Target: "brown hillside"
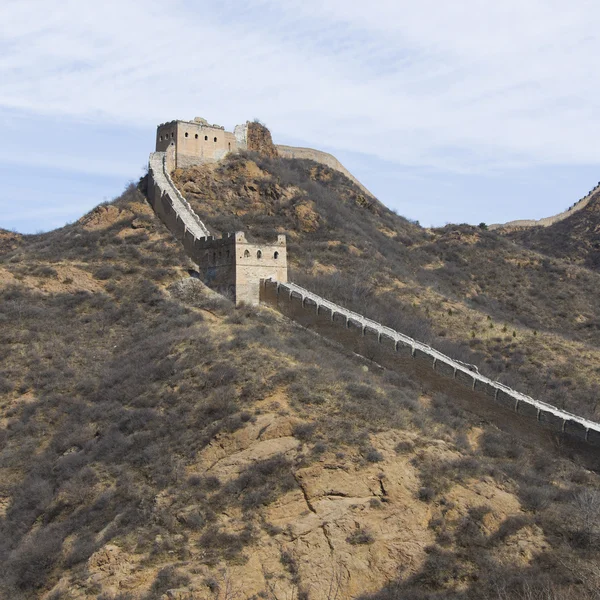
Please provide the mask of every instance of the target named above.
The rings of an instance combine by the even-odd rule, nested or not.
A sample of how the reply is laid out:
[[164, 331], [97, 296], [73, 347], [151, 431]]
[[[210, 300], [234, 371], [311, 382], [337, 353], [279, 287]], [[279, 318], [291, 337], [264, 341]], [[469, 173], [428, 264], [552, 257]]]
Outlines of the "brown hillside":
[[437, 347], [459, 359], [478, 364], [483, 372], [551, 403], [592, 418], [599, 418], [600, 354], [600, 304], [597, 300], [600, 274], [558, 258], [544, 256], [519, 246], [498, 234], [465, 225], [453, 225], [430, 231], [394, 214], [377, 201], [364, 196], [360, 189], [338, 172], [309, 161], [262, 158], [250, 155], [232, 157], [217, 166], [202, 166], [174, 173], [175, 181], [203, 220], [217, 233], [242, 229], [259, 238], [270, 236], [274, 230], [287, 233], [292, 280], [335, 301]]
[[582, 209], [574, 213], [569, 217], [548, 227], [539, 227], [520, 229], [505, 234], [508, 238], [528, 248], [549, 256], [557, 257], [569, 262], [584, 266], [595, 271], [600, 271], [600, 194], [596, 194], [594, 198]]
[[[115, 600], [255, 598], [346, 599], [368, 594], [383, 598], [527, 598], [550, 589], [557, 599], [591, 598], [599, 586], [600, 534], [596, 518], [600, 495], [600, 478], [583, 467], [578, 456], [543, 432], [506, 432], [452, 405], [443, 395], [423, 396], [419, 382], [371, 367], [267, 309], [236, 308], [187, 275], [187, 259], [135, 189], [131, 188], [117, 202], [96, 209], [75, 224], [47, 234], [26, 237], [0, 254], [0, 268], [11, 275], [0, 286], [0, 421], [0, 598], [92, 599]], [[428, 241], [432, 235], [398, 219], [396, 234]], [[330, 249], [349, 259], [355, 250], [336, 250], [341, 242]]]

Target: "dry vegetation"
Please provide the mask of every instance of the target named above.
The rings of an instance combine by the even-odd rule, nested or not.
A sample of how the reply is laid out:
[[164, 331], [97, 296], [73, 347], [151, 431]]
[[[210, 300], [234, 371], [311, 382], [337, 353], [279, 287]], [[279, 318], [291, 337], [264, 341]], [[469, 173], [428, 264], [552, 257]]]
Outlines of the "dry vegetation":
[[452, 225], [428, 231], [388, 210], [377, 201], [366, 197], [345, 176], [310, 161], [267, 159], [253, 155], [235, 156], [216, 167], [206, 166], [175, 172], [176, 181], [202, 218], [217, 231], [247, 230], [258, 238], [268, 237], [274, 230], [288, 233], [289, 254], [292, 261], [292, 280], [332, 300], [433, 345], [459, 359], [478, 364], [482, 372], [548, 402], [590, 418], [599, 418], [600, 362], [600, 304], [597, 299], [600, 274], [567, 261], [525, 249], [495, 233], [466, 225]]
[[[382, 371], [265, 309], [235, 307], [186, 275], [187, 258], [151, 212], [133, 186], [116, 202], [100, 207], [76, 224], [40, 236], [3, 235], [0, 259], [0, 421], [0, 596], [10, 598], [131, 600], [169, 598], [338, 599], [361, 596], [376, 599], [593, 599], [600, 586], [600, 531], [597, 520], [600, 497], [600, 478], [551, 436], [541, 431], [519, 439], [453, 406], [443, 395], [427, 397], [418, 383], [399, 373]], [[379, 312], [386, 303], [398, 308], [399, 324], [425, 336], [437, 329], [436, 306], [454, 277], [431, 286], [419, 281], [435, 257], [429, 246], [442, 250], [445, 232], [426, 232], [369, 202], [329, 171], [309, 165], [310, 178], [342, 186], [342, 205], [337, 213], [323, 183], [304, 181], [304, 170], [286, 172], [297, 183], [281, 182], [244, 159], [227, 162], [218, 172], [201, 172], [215, 196], [233, 190], [209, 223], [223, 230], [238, 228], [237, 203], [253, 233], [287, 227], [287, 219], [300, 219], [290, 238], [298, 276], [350, 305]], [[457, 292], [448, 302], [458, 329], [481, 313]], [[249, 208], [248, 195], [237, 198], [233, 185], [264, 186], [254, 197], [265, 214], [262, 221]], [[559, 315], [552, 331], [540, 332], [536, 340], [562, 340]], [[576, 331], [568, 343], [592, 346], [593, 338]], [[529, 328], [520, 322], [518, 338], [497, 342], [505, 350]], [[320, 278], [319, 269], [336, 268], [335, 277]], [[376, 291], [377, 276], [389, 287], [383, 294]], [[294, 185], [300, 190], [279, 205]], [[588, 302], [584, 285], [580, 302]], [[471, 351], [471, 338], [461, 351]]]
[[581, 265], [596, 271], [600, 271], [600, 193], [596, 193], [594, 197], [584, 209], [573, 213], [570, 217], [549, 227], [536, 227], [517, 230], [504, 234], [510, 239], [526, 247], [550, 256], [561, 258], [567, 262]]

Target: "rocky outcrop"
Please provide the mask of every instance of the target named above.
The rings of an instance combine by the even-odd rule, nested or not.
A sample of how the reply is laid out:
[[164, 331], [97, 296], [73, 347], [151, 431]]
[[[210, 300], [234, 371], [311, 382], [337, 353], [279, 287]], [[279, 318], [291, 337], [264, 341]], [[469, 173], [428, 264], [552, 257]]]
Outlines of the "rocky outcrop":
[[268, 128], [259, 122], [247, 122], [247, 136], [246, 140], [247, 144], [247, 149], [268, 157], [273, 158], [278, 157], [278, 152], [276, 147], [273, 143], [271, 134]]

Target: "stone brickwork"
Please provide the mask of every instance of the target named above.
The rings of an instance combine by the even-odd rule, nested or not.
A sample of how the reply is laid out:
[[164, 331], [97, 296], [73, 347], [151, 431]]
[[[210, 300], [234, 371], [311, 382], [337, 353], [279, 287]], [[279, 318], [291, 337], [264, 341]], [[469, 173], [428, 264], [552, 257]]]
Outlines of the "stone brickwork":
[[309, 159], [338, 171], [352, 181], [367, 195], [374, 198], [373, 194], [363, 185], [331, 154], [312, 149], [273, 144], [271, 134], [268, 128], [258, 122], [248, 122], [235, 126], [233, 133], [225, 131], [223, 126], [209, 123], [201, 117], [195, 117], [193, 121], [175, 120], [158, 125], [156, 135], [156, 143], [155, 147], [157, 152], [166, 152], [170, 145], [174, 145], [174, 159], [170, 165], [170, 173], [176, 168], [185, 168], [200, 164], [217, 162], [231, 152], [246, 150], [257, 152], [269, 157], [280, 157], [294, 159]]
[[148, 194], [149, 200], [155, 211], [175, 236], [182, 241], [187, 231], [197, 238], [208, 236], [209, 232], [197, 215], [196, 215], [187, 201], [179, 192], [171, 179], [168, 165], [173, 159], [172, 152], [156, 152], [151, 154], [149, 162], [149, 171]]
[[235, 234], [236, 244], [235, 286], [236, 290], [236, 302], [245, 302], [251, 304], [258, 304], [260, 295], [260, 279], [272, 279], [278, 281], [287, 281], [287, 252], [285, 235], [278, 235], [276, 242], [269, 244], [258, 244], [247, 241], [243, 233], [239, 232]]
[[176, 153], [175, 168], [184, 168], [206, 162], [215, 162], [221, 159], [229, 153], [238, 149], [238, 144], [234, 133], [228, 132], [220, 125], [210, 124], [204, 119], [197, 117], [192, 121], [177, 120], [162, 124], [157, 127], [156, 140], [156, 151], [164, 153], [171, 142], [175, 144]]
[[489, 226], [490, 230], [504, 229], [511, 230], [532, 227], [548, 227], [571, 216], [576, 212], [586, 207], [593, 198], [597, 197], [600, 193], [600, 181], [593, 189], [589, 191], [587, 195], [582, 198], [566, 210], [556, 215], [536, 220], [517, 220], [501, 224], [493, 224]]
[[[287, 281], [287, 256], [285, 236], [279, 235], [274, 243], [259, 244], [248, 241], [243, 232], [230, 233], [221, 238], [213, 237], [171, 180], [170, 173], [178, 164], [178, 141], [185, 145], [191, 133], [205, 131], [216, 131], [212, 160], [218, 160], [219, 151], [230, 151], [222, 146], [230, 139], [224, 129], [197, 119], [193, 122], [173, 122], [159, 126], [156, 145], [163, 149], [150, 155], [148, 182], [148, 198], [156, 213], [185, 248], [186, 252], [197, 265], [201, 278], [214, 289], [233, 298], [236, 303], [266, 303], [308, 328], [313, 329], [381, 365], [410, 372], [433, 391], [443, 391], [458, 402], [471, 401], [470, 408], [482, 406], [487, 414], [496, 412], [499, 418], [507, 411], [520, 421], [530, 422], [588, 444], [600, 445], [600, 424], [582, 418], [520, 393], [479, 374], [475, 367], [455, 360], [424, 344], [331, 302]], [[298, 158], [309, 158], [340, 170], [353, 179], [331, 155], [310, 150], [277, 146], [280, 155]], [[270, 136], [250, 134], [247, 125], [238, 127], [232, 136], [238, 148], [247, 147], [259, 139], [261, 144], [270, 144]], [[599, 188], [595, 188], [580, 204], [586, 205]]]
[[174, 144], [170, 143], [165, 152], [155, 152], [150, 155], [148, 181], [148, 198], [154, 210], [176, 238], [182, 243], [187, 254], [198, 266], [198, 270], [203, 281], [213, 289], [231, 298], [237, 303], [259, 304], [259, 280], [270, 278], [283, 282], [287, 282], [287, 258], [286, 239], [284, 235], [277, 235], [276, 242], [260, 244], [248, 241], [243, 232], [230, 233], [221, 238], [213, 237], [185, 199], [176, 188], [170, 177], [170, 167], [174, 160]]
[[496, 413], [499, 419], [504, 418], [506, 411], [518, 416], [518, 421], [524, 420], [589, 444], [600, 445], [600, 424], [582, 418], [530, 397], [479, 374], [473, 366], [454, 360], [429, 346], [333, 303], [294, 284], [263, 279], [260, 290], [260, 301], [274, 308], [304, 326], [340, 343], [351, 351], [371, 359], [382, 366], [410, 373], [421, 381], [432, 391], [440, 391], [457, 400], [470, 402], [469, 408], [476, 410], [479, 405], [485, 414]]
[[374, 195], [342, 165], [336, 157], [328, 153], [308, 148], [296, 147], [281, 145], [276, 145], [277, 150], [280, 157], [292, 159], [307, 159], [324, 165], [343, 174], [360, 188], [367, 195], [374, 198]]

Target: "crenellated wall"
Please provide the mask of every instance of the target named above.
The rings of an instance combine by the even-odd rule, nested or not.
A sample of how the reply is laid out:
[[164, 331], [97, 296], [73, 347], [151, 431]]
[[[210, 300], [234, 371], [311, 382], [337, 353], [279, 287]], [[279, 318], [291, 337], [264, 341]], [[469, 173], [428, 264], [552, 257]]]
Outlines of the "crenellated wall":
[[261, 280], [260, 302], [271, 306], [302, 325], [340, 343], [351, 351], [373, 360], [383, 366], [412, 374], [433, 391], [440, 391], [460, 401], [469, 400], [472, 406], [480, 405], [486, 412], [497, 410], [501, 412], [507, 410], [532, 423], [594, 445], [600, 445], [600, 424], [582, 418], [530, 397], [478, 373], [475, 367], [452, 359], [427, 345], [331, 302], [292, 283]]
[[229, 153], [238, 149], [235, 133], [225, 131], [224, 127], [216, 124], [210, 124], [204, 119], [197, 117], [192, 121], [177, 120], [162, 124], [157, 127], [156, 138], [156, 151], [164, 152], [170, 144], [174, 144], [176, 149], [174, 168], [186, 168], [200, 163], [215, 162], [222, 159]]
[[373, 194], [355, 177], [344, 167], [336, 157], [331, 154], [321, 151], [309, 148], [297, 147], [282, 145], [276, 145], [277, 151], [280, 157], [291, 159], [307, 159], [324, 165], [332, 169], [340, 172], [353, 182], [367, 195], [374, 198]]
[[518, 220], [512, 221], [502, 224], [495, 224], [489, 225], [489, 230], [508, 229], [516, 229], [540, 226], [541, 227], [548, 227], [571, 216], [576, 212], [586, 207], [593, 198], [600, 194], [600, 181], [588, 194], [575, 203], [565, 211], [553, 216], [544, 218], [537, 220]]
[[186, 200], [177, 189], [169, 175], [174, 163], [174, 145], [170, 144], [164, 152], [155, 152], [150, 155], [148, 178], [148, 199], [154, 210], [175, 237], [182, 243], [187, 254], [198, 266], [198, 270], [203, 281], [212, 288], [240, 303], [259, 304], [259, 287], [261, 278], [271, 278], [287, 282], [287, 252], [285, 235], [278, 235], [273, 243], [254, 243], [247, 240], [244, 232], [228, 233], [221, 238], [213, 237]]

